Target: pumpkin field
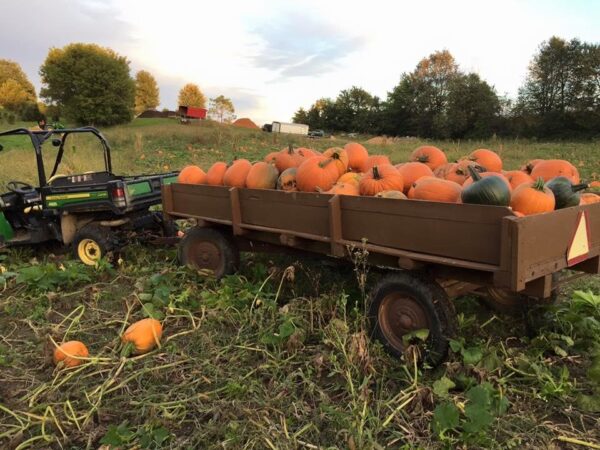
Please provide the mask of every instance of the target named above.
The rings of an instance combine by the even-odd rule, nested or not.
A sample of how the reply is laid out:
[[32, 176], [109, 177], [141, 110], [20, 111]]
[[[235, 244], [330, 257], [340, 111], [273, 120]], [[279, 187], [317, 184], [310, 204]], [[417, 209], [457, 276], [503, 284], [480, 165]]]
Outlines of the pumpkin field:
[[[468, 295], [455, 300], [459, 328], [446, 362], [435, 368], [418, 364], [415, 358], [392, 358], [371, 335], [365, 317], [369, 290], [383, 275], [358, 252], [351, 262], [243, 252], [239, 272], [216, 281], [212, 274], [178, 265], [176, 247], [134, 240], [93, 268], [74, 261], [69, 251], [57, 245], [0, 249], [0, 448], [15, 449], [375, 449], [526, 448], [571, 449], [600, 448], [600, 276], [583, 277], [561, 287], [555, 304], [500, 311], [480, 296]], [[297, 168], [294, 181], [300, 190], [387, 196], [401, 201], [431, 194], [411, 178], [417, 169], [425, 181], [450, 184], [435, 191], [460, 202], [461, 194], [444, 175], [425, 164], [437, 155], [415, 155], [415, 149], [433, 145], [444, 151], [448, 172], [459, 170], [469, 187], [495, 177], [481, 176], [474, 166], [495, 164], [495, 156], [474, 154], [472, 164], [449, 166], [477, 149], [492, 149], [501, 159], [506, 178], [496, 178], [499, 201], [509, 202], [519, 168], [536, 159], [569, 161], [578, 175], [571, 182], [600, 180], [600, 142], [540, 142], [523, 140], [427, 141], [414, 138], [383, 139], [364, 136], [312, 140], [210, 123], [183, 125], [167, 119], [136, 119], [132, 124], [103, 130], [112, 148], [115, 174], [164, 172], [194, 165], [203, 170], [187, 169], [187, 181], [204, 180], [214, 163], [245, 159], [244, 178], [260, 189], [265, 178], [274, 186], [278, 176], [269, 175], [268, 154], [298, 147], [324, 152], [325, 157], [313, 159], [314, 167]], [[13, 179], [35, 181], [32, 151], [28, 142], [11, 138], [0, 153], [0, 186]], [[366, 175], [358, 181], [343, 171], [340, 149], [350, 142], [361, 143], [376, 162], [364, 160]], [[79, 173], [103, 156], [78, 136], [63, 162], [70, 172]], [[308, 177], [300, 173], [332, 163], [336, 176]], [[481, 202], [475, 191], [462, 186], [462, 202]], [[535, 213], [523, 199], [513, 204], [516, 215]], [[279, 179], [280, 190], [293, 179]], [[184, 231], [191, 225], [183, 220], [179, 225]]]

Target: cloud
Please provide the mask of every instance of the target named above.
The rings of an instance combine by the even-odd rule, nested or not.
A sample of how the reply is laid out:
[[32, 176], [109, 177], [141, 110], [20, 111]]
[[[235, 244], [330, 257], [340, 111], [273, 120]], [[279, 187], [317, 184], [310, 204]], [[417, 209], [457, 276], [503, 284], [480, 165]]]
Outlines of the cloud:
[[363, 47], [367, 40], [361, 36], [352, 36], [344, 33], [334, 26], [304, 14], [292, 14], [288, 13], [269, 19], [269, 23], [256, 27], [253, 31], [262, 43], [257, 53], [250, 58], [255, 66], [277, 72], [281, 78], [319, 75], [334, 70], [339, 61], [349, 55]]

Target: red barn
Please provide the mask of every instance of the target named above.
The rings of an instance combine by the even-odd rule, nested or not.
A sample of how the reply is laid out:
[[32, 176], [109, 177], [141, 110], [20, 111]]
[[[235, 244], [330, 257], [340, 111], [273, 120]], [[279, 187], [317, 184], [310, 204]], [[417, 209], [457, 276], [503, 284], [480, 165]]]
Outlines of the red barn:
[[194, 107], [188, 106], [179, 106], [178, 112], [182, 119], [206, 119], [207, 113], [207, 109], [203, 108]]

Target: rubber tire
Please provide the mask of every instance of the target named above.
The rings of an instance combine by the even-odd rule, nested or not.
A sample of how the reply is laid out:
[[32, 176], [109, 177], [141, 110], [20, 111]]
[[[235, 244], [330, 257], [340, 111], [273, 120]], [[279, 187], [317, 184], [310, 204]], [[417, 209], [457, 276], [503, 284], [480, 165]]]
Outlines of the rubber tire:
[[81, 260], [78, 253], [78, 247], [80, 242], [85, 239], [89, 239], [95, 242], [99, 246], [101, 257], [105, 257], [117, 247], [117, 239], [112, 231], [109, 227], [105, 227], [95, 224], [88, 224], [77, 231], [71, 244], [74, 257], [84, 264], [87, 264]]
[[159, 230], [163, 237], [173, 237], [177, 236], [179, 229], [176, 222], [173, 220], [165, 220], [162, 212], [154, 212], [154, 220], [155, 220]]
[[[187, 231], [178, 246], [178, 257], [180, 264], [193, 267], [197, 269], [209, 269], [213, 270], [215, 277], [219, 279], [226, 275], [232, 274], [236, 272], [239, 266], [239, 250], [231, 238], [223, 233], [213, 228], [199, 227], [193, 227]], [[193, 251], [193, 246], [201, 242], [206, 242], [211, 244], [216, 247], [219, 253], [220, 263], [218, 267], [212, 269], [208, 267], [202, 267], [194, 263], [189, 252]]]
[[384, 347], [391, 355], [399, 357], [403, 356], [403, 349], [399, 349], [388, 340], [379, 323], [379, 310], [385, 297], [394, 292], [399, 292], [406, 295], [415, 301], [419, 305], [426, 316], [430, 325], [426, 348], [423, 357], [423, 361], [434, 367], [442, 363], [448, 355], [449, 339], [455, 336], [457, 329], [457, 322], [454, 309], [444, 290], [435, 282], [421, 279], [406, 272], [398, 272], [384, 277], [372, 290], [370, 296], [368, 317], [371, 328], [371, 336], [380, 341]]
[[[493, 288], [487, 288], [485, 296], [481, 297], [481, 301], [489, 308], [494, 311], [503, 314], [515, 316], [520, 316], [530, 307], [538, 305], [553, 305], [559, 302], [559, 293], [558, 289], [554, 289], [551, 295], [548, 299], [542, 300], [517, 293], [512, 293], [506, 290]], [[558, 282], [559, 278], [558, 272], [552, 275], [553, 283]], [[499, 301], [494, 298], [494, 294], [504, 296], [505, 301]]]

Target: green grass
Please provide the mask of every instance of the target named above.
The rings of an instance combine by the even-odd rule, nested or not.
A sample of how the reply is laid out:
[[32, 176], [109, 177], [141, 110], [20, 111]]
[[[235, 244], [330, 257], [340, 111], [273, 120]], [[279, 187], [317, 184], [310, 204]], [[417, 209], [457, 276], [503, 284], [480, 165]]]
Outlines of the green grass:
[[[97, 269], [77, 265], [61, 248], [17, 249], [0, 253], [0, 448], [98, 449], [103, 444], [121, 448], [331, 449], [572, 448], [574, 440], [600, 446], [600, 276], [578, 280], [562, 289], [559, 306], [533, 309], [524, 317], [511, 317], [491, 311], [469, 296], [455, 300], [460, 328], [447, 363], [432, 371], [386, 354], [378, 343], [370, 340], [364, 313], [367, 300], [358, 285], [352, 267], [324, 264], [318, 260], [244, 253], [240, 273], [217, 282], [209, 276], [177, 266], [175, 249], [131, 244], [112, 265], [104, 261]], [[186, 126], [160, 119], [105, 130], [113, 148], [117, 173], [142, 173], [178, 168], [193, 162], [206, 168], [212, 162], [237, 156], [254, 160], [287, 144], [287, 138], [209, 124]], [[482, 145], [499, 150], [510, 169], [536, 157], [561, 157], [586, 162], [580, 171], [591, 179], [598, 170], [597, 143], [437, 142], [454, 159]], [[122, 357], [119, 335], [129, 323], [152, 314], [164, 322], [163, 346], [145, 356]], [[57, 370], [49, 359], [54, 343], [74, 339], [85, 341], [94, 359], [72, 371]], [[383, 153], [400, 163], [421, 141], [405, 139], [388, 146], [367, 145], [371, 153]], [[67, 161], [69, 170], [83, 170], [94, 150], [82, 141]], [[20, 165], [7, 171], [5, 163], [15, 163], [16, 148], [0, 153], [0, 169], [3, 179], [20, 176]], [[341, 140], [305, 141], [297, 138], [294, 143], [324, 148], [345, 143]], [[381, 275], [371, 270], [367, 275], [367, 288], [373, 286]]]

